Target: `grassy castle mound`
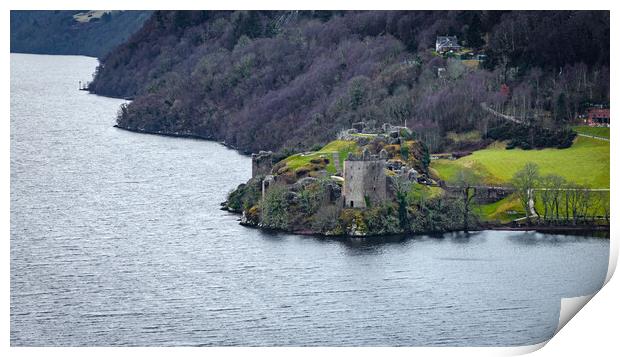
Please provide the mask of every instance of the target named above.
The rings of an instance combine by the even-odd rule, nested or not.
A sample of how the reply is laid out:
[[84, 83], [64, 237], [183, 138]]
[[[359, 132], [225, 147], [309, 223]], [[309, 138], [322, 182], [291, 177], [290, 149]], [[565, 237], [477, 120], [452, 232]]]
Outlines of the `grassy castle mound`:
[[[429, 157], [428, 148], [420, 141], [414, 140], [409, 133], [402, 133], [396, 138], [380, 134], [352, 134], [333, 141], [316, 151], [293, 154], [275, 163], [268, 174], [255, 176], [246, 183], [240, 185], [230, 193], [224, 207], [230, 211], [242, 213], [242, 224], [264, 228], [310, 234], [360, 236], [455, 230], [461, 229], [462, 211], [456, 198], [451, 197], [440, 188], [429, 184], [433, 181], [428, 175]], [[346, 205], [343, 196], [345, 181], [343, 176], [344, 162], [350, 155], [359, 157], [364, 151], [376, 158], [384, 151], [387, 198], [380, 202], [373, 202], [367, 198], [364, 208], [352, 208]]]

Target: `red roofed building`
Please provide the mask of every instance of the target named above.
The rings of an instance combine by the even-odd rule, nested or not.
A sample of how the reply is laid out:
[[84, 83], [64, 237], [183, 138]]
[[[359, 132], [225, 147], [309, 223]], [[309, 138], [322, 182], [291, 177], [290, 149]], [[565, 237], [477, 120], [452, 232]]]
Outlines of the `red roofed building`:
[[502, 84], [500, 88], [500, 92], [504, 97], [508, 97], [510, 93], [510, 87], [506, 84]]
[[610, 110], [603, 108], [589, 108], [585, 120], [586, 124], [590, 126], [610, 126]]

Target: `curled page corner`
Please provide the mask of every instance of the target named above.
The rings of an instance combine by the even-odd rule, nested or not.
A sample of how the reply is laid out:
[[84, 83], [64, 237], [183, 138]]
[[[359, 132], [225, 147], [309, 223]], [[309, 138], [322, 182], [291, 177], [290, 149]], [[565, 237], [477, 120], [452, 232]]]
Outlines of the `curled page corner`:
[[618, 243], [617, 239], [612, 239], [611, 237], [609, 238], [610, 242], [609, 258], [608, 269], [607, 274], [603, 286], [605, 286], [609, 281], [613, 275], [617, 265], [618, 255]]
[[562, 298], [561, 300], [560, 315], [557, 328], [553, 335], [555, 335], [593, 298], [596, 293], [594, 294], [576, 297], [568, 298]]
[[595, 294], [569, 298], [561, 298], [560, 314], [557, 327], [552, 337], [544, 341], [537, 344], [517, 347], [508, 352], [509, 355], [522, 355], [537, 351], [546, 345], [577, 313], [593, 298]]
[[513, 347], [506, 351], [506, 356], [512, 356], [523, 355], [531, 353], [537, 351], [545, 346], [550, 340], [551, 339], [549, 339], [536, 344], [516, 347]]
[[581, 296], [561, 299], [560, 314], [557, 327], [553, 335], [550, 339], [534, 345], [523, 346], [512, 351], [518, 354], [527, 354], [538, 350], [545, 346], [580, 310], [607, 284], [613, 275], [617, 266], [618, 254], [618, 249], [617, 242], [610, 238], [610, 251], [608, 269], [605, 280], [602, 287], [597, 291], [592, 294]]

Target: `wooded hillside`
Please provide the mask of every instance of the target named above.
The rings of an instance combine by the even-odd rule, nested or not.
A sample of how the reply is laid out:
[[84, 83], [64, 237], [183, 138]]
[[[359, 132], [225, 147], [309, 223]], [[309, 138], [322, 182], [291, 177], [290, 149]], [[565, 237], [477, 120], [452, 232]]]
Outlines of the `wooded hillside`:
[[[157, 11], [131, 39], [104, 57], [90, 90], [99, 94], [136, 99], [119, 113], [118, 126], [134, 130], [194, 135], [222, 141], [245, 152], [264, 150], [298, 151], [329, 142], [340, 130], [360, 121], [408, 125], [435, 151], [470, 144], [455, 143], [445, 134], [478, 131], [483, 141], [490, 129], [506, 123], [481, 108], [482, 102], [496, 110], [548, 128], [563, 127], [590, 103], [609, 103], [609, 11], [281, 11]], [[440, 55], [434, 52], [436, 35], [457, 35], [460, 44], [473, 54], [486, 54], [486, 60], [479, 62], [459, 54]]]

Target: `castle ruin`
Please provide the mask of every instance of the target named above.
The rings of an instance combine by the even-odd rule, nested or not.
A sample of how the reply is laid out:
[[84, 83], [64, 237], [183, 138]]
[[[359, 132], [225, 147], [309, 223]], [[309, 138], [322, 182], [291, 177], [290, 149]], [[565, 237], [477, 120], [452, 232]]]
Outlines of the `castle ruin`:
[[381, 203], [387, 199], [387, 182], [385, 168], [387, 157], [387, 152], [383, 149], [379, 155], [371, 155], [367, 148], [363, 150], [361, 157], [350, 153], [348, 157], [344, 162], [344, 172], [343, 197], [344, 207], [349, 208], [366, 208], [370, 205]]
[[270, 174], [273, 166], [273, 153], [270, 151], [261, 151], [257, 154], [253, 153], [251, 157], [252, 159], [252, 178], [259, 176], [264, 176]]
[[[361, 154], [350, 153], [343, 163], [343, 169], [341, 174], [339, 153], [333, 153], [332, 158], [336, 173], [331, 178], [339, 183], [330, 188], [329, 203], [338, 200], [336, 205], [341, 208], [349, 208], [364, 209], [372, 207], [394, 198], [393, 180], [397, 178], [425, 184], [431, 183], [426, 176], [410, 166], [399, 157], [390, 159], [390, 154], [383, 147], [378, 155], [372, 154], [367, 146], [374, 147], [376, 151], [380, 146], [387, 147], [387, 145], [371, 145], [373, 140], [390, 145], [399, 145], [412, 136], [411, 130], [404, 126], [395, 126], [387, 123], [382, 125], [379, 129], [375, 129], [373, 124], [361, 122], [352, 124], [355, 127], [344, 131], [339, 135], [339, 139], [355, 141], [358, 146], [365, 147]], [[289, 182], [277, 174], [271, 174], [274, 166], [272, 151], [261, 151], [252, 155], [252, 178], [261, 178], [261, 187], [262, 198], [277, 183], [283, 184], [289, 188], [292, 193], [299, 192], [306, 182], [316, 178], [308, 177], [302, 178], [297, 182]], [[354, 136], [361, 130], [366, 133], [375, 132], [376, 136]], [[327, 171], [323, 170], [323, 176], [327, 175]], [[342, 190], [338, 185], [342, 182]], [[304, 176], [297, 173], [298, 177]], [[326, 160], [324, 156], [319, 157]]]

